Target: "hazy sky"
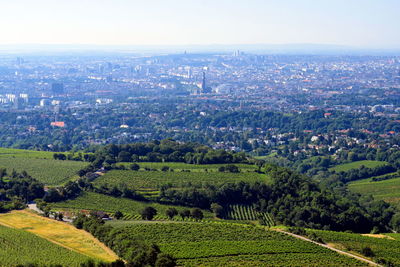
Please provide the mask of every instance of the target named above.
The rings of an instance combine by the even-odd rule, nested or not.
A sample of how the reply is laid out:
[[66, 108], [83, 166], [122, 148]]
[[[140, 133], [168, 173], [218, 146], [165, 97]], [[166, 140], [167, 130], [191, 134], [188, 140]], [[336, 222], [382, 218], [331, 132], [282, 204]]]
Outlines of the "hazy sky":
[[262, 44], [306, 43], [329, 44], [337, 44], [368, 47], [400, 48], [400, 0], [195, 0], [32, 0], [0, 0], [0, 44], [132, 44], [136, 45], [153, 44], [183, 45], [188, 44]]

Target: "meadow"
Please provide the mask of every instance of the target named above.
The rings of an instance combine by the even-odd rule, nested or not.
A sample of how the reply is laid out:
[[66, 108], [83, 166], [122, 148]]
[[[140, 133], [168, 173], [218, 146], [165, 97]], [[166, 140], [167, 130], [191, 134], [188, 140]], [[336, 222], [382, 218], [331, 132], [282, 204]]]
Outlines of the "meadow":
[[353, 182], [348, 185], [349, 189], [354, 192], [366, 195], [372, 195], [375, 199], [379, 200], [383, 200], [396, 206], [400, 209], [400, 178], [389, 179], [387, 180], [377, 181], [375, 182], [371, 180], [374, 178], [365, 179]]
[[[392, 263], [391, 267], [392, 266], [400, 266], [400, 241], [397, 234], [397, 238], [385, 238], [386, 235], [375, 235], [376, 237], [367, 236], [358, 234], [328, 231], [316, 230], [307, 230], [308, 234], [309, 233], [313, 232], [325, 242], [330, 244], [337, 248], [344, 250], [349, 251], [356, 254], [361, 254], [362, 249], [366, 247], [370, 247], [375, 256], [371, 257], [376, 261], [378, 259], [383, 259]], [[391, 233], [386, 236], [390, 237]]]
[[363, 161], [357, 161], [343, 164], [337, 165], [333, 167], [329, 168], [329, 170], [333, 170], [337, 172], [344, 171], [348, 171], [352, 169], [357, 169], [361, 167], [362, 166], [364, 166], [368, 168], [372, 168], [380, 166], [385, 165], [388, 163], [383, 161], [361, 160]]
[[124, 227], [117, 227], [116, 231], [122, 231], [130, 238], [138, 238], [157, 243], [160, 247], [161, 251], [172, 255], [178, 259], [178, 265], [191, 266], [195, 265], [208, 266], [215, 266], [223, 264], [230, 266], [364, 266], [357, 261], [338, 254], [329, 250], [308, 242], [299, 240], [275, 231], [268, 231], [260, 227], [219, 222], [203, 222], [201, 223], [167, 223], [137, 224]]
[[4, 148], [0, 148], [0, 168], [5, 168], [9, 174], [14, 170], [18, 172], [26, 171], [29, 175], [45, 184], [49, 186], [55, 186], [60, 185], [72, 179], [77, 178], [77, 171], [83, 168], [88, 164], [86, 162], [76, 161], [69, 161], [53, 160], [53, 152], [36, 151]]
[[[166, 220], [167, 216], [165, 214], [167, 209], [173, 207], [179, 211], [190, 208], [170, 205], [165, 205], [157, 203], [137, 201], [125, 198], [118, 198], [100, 194], [91, 192], [84, 192], [83, 194], [75, 199], [49, 204], [53, 210], [72, 210], [77, 211], [84, 210], [103, 211], [112, 214], [117, 211], [121, 211], [125, 215], [125, 219], [140, 219], [140, 213], [145, 207], [150, 206], [154, 207], [158, 213], [154, 219], [157, 220]], [[213, 214], [209, 211], [203, 210], [204, 218], [212, 218]]]
[[104, 184], [111, 185], [125, 184], [129, 188], [137, 190], [141, 190], [150, 189], [154, 190], [158, 189], [161, 185], [170, 184], [174, 187], [179, 187], [189, 183], [194, 184], [202, 184], [206, 183], [213, 184], [220, 184], [230, 182], [236, 182], [243, 181], [247, 182], [264, 181], [268, 179], [267, 175], [254, 172], [226, 173], [227, 172], [206, 172], [202, 171], [190, 172], [182, 172], [142, 171], [120, 170], [113, 170], [108, 172], [94, 181], [94, 186], [100, 186]]
[[110, 250], [100, 242], [84, 230], [78, 230], [72, 225], [36, 215], [31, 212], [23, 210], [25, 211], [13, 211], [9, 213], [0, 214], [0, 224], [10, 227], [27, 231], [54, 243], [91, 258], [103, 261], [110, 262], [119, 258]]

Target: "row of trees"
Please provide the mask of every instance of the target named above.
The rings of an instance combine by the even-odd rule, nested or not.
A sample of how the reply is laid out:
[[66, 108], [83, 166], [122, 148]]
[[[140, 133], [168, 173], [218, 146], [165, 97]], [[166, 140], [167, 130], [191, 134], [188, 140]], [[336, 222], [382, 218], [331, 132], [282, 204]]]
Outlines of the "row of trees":
[[353, 169], [346, 171], [342, 171], [337, 174], [340, 176], [340, 180], [345, 183], [352, 181], [369, 178], [371, 177], [383, 175], [389, 173], [395, 172], [397, 169], [389, 164], [387, 165], [378, 166], [373, 168], [368, 168], [363, 165], [361, 166], [357, 169]]
[[15, 201], [17, 200], [24, 203], [31, 201], [37, 198], [42, 198], [45, 193], [44, 189], [44, 185], [37, 180], [33, 178], [24, 171], [18, 174], [15, 170], [8, 176], [6, 169], [0, 169], [0, 201]]
[[246, 154], [241, 153], [228, 152], [224, 150], [214, 150], [206, 146], [195, 143], [184, 143], [184, 144], [168, 139], [160, 141], [155, 141], [147, 143], [139, 143], [123, 145], [114, 145], [114, 144], [106, 146], [96, 152], [94, 156], [98, 159], [101, 159], [108, 164], [112, 164], [118, 162], [171, 162], [184, 162], [194, 164], [205, 164], [228, 163], [238, 163], [247, 162]]
[[167, 254], [162, 253], [159, 247], [155, 244], [149, 243], [142, 240], [134, 239], [130, 238], [125, 232], [110, 226], [104, 225], [104, 221], [95, 216], [87, 216], [80, 214], [74, 219], [73, 224], [76, 228], [85, 230], [89, 232], [109, 247], [119, 256], [126, 261], [127, 266], [137, 267], [142, 266], [171, 267], [176, 265], [176, 261], [174, 258]]
[[[182, 210], [178, 212], [178, 210], [172, 207], [173, 208], [168, 208], [166, 211], [166, 216], [167, 216], [171, 219], [178, 215], [184, 220], [186, 218], [192, 218], [196, 220], [202, 220], [204, 217], [204, 215], [200, 208], [194, 208], [190, 210], [186, 209]], [[145, 208], [141, 211], [141, 215], [142, 219], [147, 220], [152, 220], [157, 213], [156, 209], [150, 206]], [[120, 217], [121, 213], [117, 215]]]
[[71, 199], [75, 198], [80, 195], [80, 194], [83, 190], [87, 190], [88, 187], [92, 188], [92, 185], [83, 179], [79, 179], [79, 180], [75, 182], [71, 181], [67, 182], [64, 186], [60, 187], [56, 187], [50, 188], [47, 192], [47, 193], [43, 198], [44, 201], [49, 202], [57, 202], [69, 199]]

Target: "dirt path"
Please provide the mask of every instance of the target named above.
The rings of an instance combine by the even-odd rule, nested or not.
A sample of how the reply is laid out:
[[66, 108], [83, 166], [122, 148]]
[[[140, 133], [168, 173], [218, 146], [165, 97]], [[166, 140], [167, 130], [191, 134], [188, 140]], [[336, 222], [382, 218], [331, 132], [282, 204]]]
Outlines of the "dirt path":
[[350, 253], [345, 251], [340, 250], [330, 246], [313, 241], [310, 239], [300, 235], [295, 234], [279, 229], [273, 229], [276, 231], [292, 236], [299, 239], [313, 243], [323, 247], [344, 255], [351, 257], [369, 264], [370, 265], [374, 266], [378, 266], [383, 267], [383, 266], [376, 263], [372, 261], [356, 255]]
[[43, 214], [43, 211], [38, 208], [36, 203], [30, 203], [32, 204], [28, 204], [28, 209], [30, 209], [38, 213], [39, 214]]

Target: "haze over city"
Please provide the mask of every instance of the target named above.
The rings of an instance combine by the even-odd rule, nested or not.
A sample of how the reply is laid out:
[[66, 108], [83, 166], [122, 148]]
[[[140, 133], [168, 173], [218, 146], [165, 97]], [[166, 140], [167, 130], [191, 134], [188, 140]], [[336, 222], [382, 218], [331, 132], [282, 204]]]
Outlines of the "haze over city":
[[172, 0], [166, 1], [156, 0], [142, 1], [116, 0], [112, 1], [100, 0], [61, 0], [57, 1], [45, 0], [32, 1], [28, 0], [0, 1], [0, 20], [1, 26], [0, 45], [19, 44], [72, 44], [113, 45], [199, 45], [222, 44], [319, 44], [340, 45], [364, 48], [399, 48], [400, 42], [398, 13], [400, 9], [400, 2], [395, 0], [337, 0], [333, 1], [295, 0], [276, 1], [266, 0], [233, 1], [223, 0], [204, 0], [196, 1]]

